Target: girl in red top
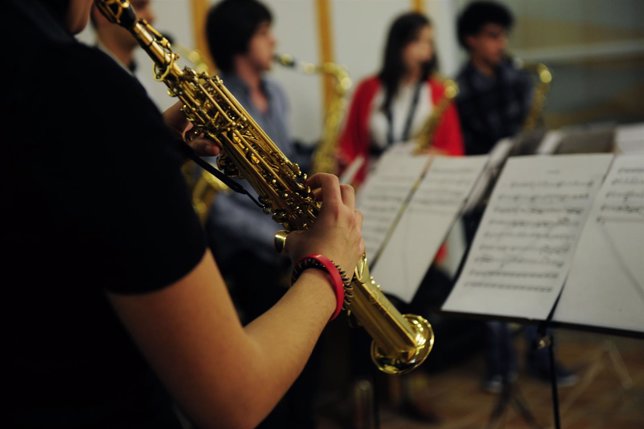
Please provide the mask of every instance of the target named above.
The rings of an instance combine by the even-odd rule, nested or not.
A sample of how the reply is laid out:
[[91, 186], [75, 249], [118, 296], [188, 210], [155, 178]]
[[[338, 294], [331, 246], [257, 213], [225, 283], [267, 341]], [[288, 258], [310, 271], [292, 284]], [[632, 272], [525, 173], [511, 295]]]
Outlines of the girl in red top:
[[[339, 142], [340, 168], [344, 169], [361, 156], [364, 161], [353, 181], [357, 185], [362, 183], [368, 171], [370, 162], [376, 159], [391, 145], [411, 140], [420, 130], [434, 108], [444, 95], [444, 88], [440, 81], [432, 77], [436, 64], [431, 23], [425, 15], [415, 12], [409, 12], [398, 17], [390, 28], [384, 52], [383, 65], [379, 73], [360, 82], [354, 93], [346, 123]], [[457, 112], [453, 106], [449, 106], [442, 116], [431, 146], [431, 152], [453, 155], [463, 155], [463, 142]]]
[[[356, 186], [361, 185], [369, 171], [381, 154], [393, 145], [413, 140], [444, 96], [444, 86], [432, 75], [437, 65], [434, 54], [433, 31], [428, 17], [416, 12], [401, 14], [392, 24], [387, 36], [382, 67], [377, 75], [366, 78], [359, 83], [354, 93], [347, 118], [339, 142], [339, 162], [340, 172], [352, 176], [349, 180]], [[442, 115], [429, 149], [432, 153], [452, 155], [463, 155], [463, 141], [457, 111], [451, 104]], [[437, 418], [431, 411], [417, 409], [410, 389], [411, 383], [407, 377], [388, 380], [402, 384], [395, 388], [402, 390], [399, 406], [401, 411], [423, 420], [436, 422]], [[364, 162], [355, 174], [348, 172], [354, 162], [359, 162], [359, 157]], [[442, 246], [435, 259], [436, 263], [444, 260], [446, 249]], [[357, 351], [362, 346], [360, 338], [352, 340]], [[360, 362], [354, 364], [356, 371], [360, 371]], [[354, 352], [355, 358], [365, 355]], [[432, 274], [432, 283], [438, 278]]]

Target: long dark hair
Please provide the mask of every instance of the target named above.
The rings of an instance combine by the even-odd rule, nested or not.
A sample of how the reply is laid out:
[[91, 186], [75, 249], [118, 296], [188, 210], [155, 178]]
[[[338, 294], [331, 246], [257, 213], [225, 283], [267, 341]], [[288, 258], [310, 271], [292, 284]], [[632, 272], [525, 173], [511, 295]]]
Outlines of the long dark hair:
[[[397, 91], [399, 83], [405, 72], [405, 67], [402, 57], [403, 51], [406, 46], [417, 38], [420, 30], [426, 26], [431, 26], [431, 23], [427, 16], [417, 12], [409, 12], [401, 15], [394, 20], [389, 30], [385, 46], [382, 67], [378, 76], [384, 87], [385, 93], [385, 99], [382, 107], [384, 111], [388, 110]], [[437, 64], [436, 56], [434, 52], [431, 60], [423, 64], [420, 81], [425, 81], [436, 68]]]

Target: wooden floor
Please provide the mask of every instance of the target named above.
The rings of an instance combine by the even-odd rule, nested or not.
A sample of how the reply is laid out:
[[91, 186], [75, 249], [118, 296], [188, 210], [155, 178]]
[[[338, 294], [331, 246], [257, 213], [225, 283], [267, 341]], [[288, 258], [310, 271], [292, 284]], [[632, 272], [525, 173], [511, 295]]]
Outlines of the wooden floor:
[[[421, 421], [396, 411], [392, 404], [396, 402], [395, 395], [379, 405], [377, 415], [379, 422], [374, 425], [362, 424], [352, 407], [351, 394], [332, 393], [320, 407], [317, 429], [345, 429], [354, 428], [405, 429], [428, 428], [444, 429], [527, 428], [555, 428], [551, 386], [530, 377], [520, 369], [515, 391], [497, 419], [490, 421], [493, 409], [501, 403], [500, 396], [484, 392], [481, 388], [481, 376], [483, 372], [483, 361], [480, 352], [446, 370], [432, 374], [415, 370], [411, 384], [416, 405], [422, 416], [435, 416], [435, 421]], [[557, 358], [580, 376], [576, 385], [559, 389], [560, 427], [567, 429], [644, 429], [644, 340], [601, 334], [568, 330], [557, 330]], [[516, 348], [522, 350], [522, 341], [516, 339]], [[524, 415], [534, 417], [533, 424]]]

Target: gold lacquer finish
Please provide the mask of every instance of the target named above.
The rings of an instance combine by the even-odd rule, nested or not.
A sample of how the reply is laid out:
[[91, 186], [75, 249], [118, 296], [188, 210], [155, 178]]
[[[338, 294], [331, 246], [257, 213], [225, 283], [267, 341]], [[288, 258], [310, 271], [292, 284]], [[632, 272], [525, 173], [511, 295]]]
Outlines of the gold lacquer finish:
[[[167, 40], [145, 21], [137, 19], [127, 0], [94, 0], [98, 7], [110, 20], [128, 29], [154, 61], [157, 78], [165, 83], [171, 94], [179, 98], [184, 105], [183, 110], [193, 125], [195, 135], [203, 134], [222, 145], [222, 154], [219, 158], [219, 166], [227, 175], [243, 177], [256, 191], [266, 213], [272, 214], [274, 220], [283, 225], [286, 231], [305, 230], [315, 221], [320, 207], [305, 184], [306, 176], [295, 163], [290, 162], [227, 89], [219, 77], [197, 72], [187, 67], [181, 69], [177, 63], [178, 56], [172, 50]], [[389, 374], [399, 374], [410, 371], [422, 363], [433, 346], [433, 332], [428, 322], [420, 316], [401, 315], [381, 291], [369, 273], [365, 255], [354, 272], [345, 303], [346, 308], [373, 338], [372, 357], [378, 368]]]
[[425, 122], [422, 128], [415, 139], [416, 144], [415, 149], [416, 154], [426, 153], [428, 149], [432, 146], [434, 137], [437, 129], [444, 114], [447, 109], [458, 94], [458, 85], [454, 80], [448, 79], [443, 80], [444, 90], [444, 94], [440, 101], [434, 108]]
[[433, 347], [434, 341], [434, 334], [431, 326], [427, 320], [420, 316], [411, 314], [401, 315], [398, 311], [382, 292], [379, 286], [369, 272], [366, 256], [363, 257], [356, 268], [352, 281], [353, 295], [349, 310], [356, 318], [374, 340], [371, 346], [371, 358], [380, 371], [392, 375], [404, 374], [411, 371], [424, 362]]
[[328, 75], [333, 78], [334, 86], [333, 97], [325, 113], [324, 120], [323, 134], [314, 154], [312, 165], [312, 172], [321, 172], [336, 173], [337, 168], [336, 157], [336, 152], [341, 123], [346, 109], [346, 95], [353, 84], [346, 69], [335, 63], [327, 62], [320, 64], [315, 64], [297, 61], [292, 56], [284, 54], [274, 55], [274, 60], [280, 65], [298, 70], [306, 74], [319, 74]]
[[528, 131], [534, 129], [538, 124], [541, 118], [546, 99], [552, 80], [552, 75], [548, 67], [542, 63], [536, 63], [532, 64], [522, 65], [523, 68], [536, 76], [538, 81], [533, 93], [530, 109], [522, 126], [522, 131]]
[[[185, 163], [183, 168], [192, 197], [192, 204], [202, 224], [205, 225], [210, 209], [216, 198], [220, 193], [231, 191], [228, 187], [216, 177], [210, 173], [200, 169], [195, 163]], [[199, 51], [187, 47], [176, 43], [172, 43], [172, 48], [191, 64], [198, 73], [210, 74], [210, 68], [206, 60]]]

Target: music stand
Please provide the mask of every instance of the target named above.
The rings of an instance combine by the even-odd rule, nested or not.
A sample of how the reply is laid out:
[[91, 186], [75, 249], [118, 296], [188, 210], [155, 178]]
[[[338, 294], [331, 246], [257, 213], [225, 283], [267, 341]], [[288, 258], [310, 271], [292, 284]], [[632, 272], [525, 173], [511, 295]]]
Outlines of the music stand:
[[504, 376], [502, 381], [503, 385], [499, 398], [494, 407], [491, 414], [485, 429], [494, 429], [499, 427], [500, 420], [503, 416], [508, 405], [514, 406], [527, 424], [534, 429], [542, 429], [529, 409], [526, 402], [515, 383], [507, 379], [507, 376]]

